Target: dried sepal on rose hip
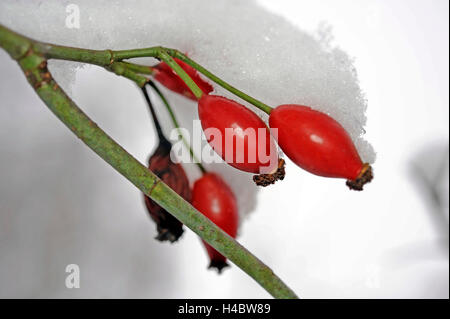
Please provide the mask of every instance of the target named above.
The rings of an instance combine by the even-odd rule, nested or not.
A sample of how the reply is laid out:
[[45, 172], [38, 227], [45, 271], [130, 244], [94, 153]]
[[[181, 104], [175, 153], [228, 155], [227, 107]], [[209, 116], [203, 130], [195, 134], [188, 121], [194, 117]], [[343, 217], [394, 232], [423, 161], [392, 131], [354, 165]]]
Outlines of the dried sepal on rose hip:
[[[154, 79], [163, 85], [167, 88], [188, 98], [196, 101], [197, 99], [189, 88], [173, 69], [164, 62], [162, 62], [153, 67], [153, 75]], [[200, 77], [199, 73], [192, 67], [181, 60], [176, 58], [174, 59], [180, 66], [190, 77], [205, 94], [207, 94], [213, 91], [213, 86], [209, 83]]]
[[269, 118], [269, 127], [277, 129], [277, 141], [284, 153], [296, 164], [307, 171], [320, 176], [347, 179], [347, 186], [354, 190], [362, 190], [364, 185], [372, 180], [373, 176], [371, 167], [368, 163], [363, 163], [350, 137], [344, 128], [335, 120], [326, 114], [301, 105], [280, 105], [271, 111]]
[[244, 106], [234, 101], [221, 96], [211, 95], [203, 95], [200, 99], [198, 105], [198, 112], [202, 127], [208, 142], [217, 154], [228, 164], [242, 171], [258, 174], [253, 180], [259, 185], [266, 186], [284, 178], [284, 161], [279, 159], [276, 144], [266, 124], [262, 121], [260, 117]]
[[[215, 224], [233, 238], [236, 238], [239, 221], [239, 217], [236, 199], [230, 187], [223, 181], [221, 177], [213, 173], [206, 173], [194, 183], [192, 194], [192, 205], [200, 212], [208, 218]], [[225, 257], [207, 243], [202, 240], [210, 259], [209, 268], [216, 268], [220, 274], [222, 269], [228, 266]]]
[[[158, 136], [159, 141], [156, 149], [149, 159], [148, 164], [148, 168], [162, 180], [168, 186], [187, 201], [191, 200], [191, 191], [188, 178], [181, 164], [172, 162], [170, 154], [172, 145], [163, 134], [162, 129], [154, 111], [153, 106], [145, 88], [142, 89], [150, 110], [152, 117]], [[183, 224], [172, 215], [147, 196], [144, 195], [146, 207], [151, 218], [156, 223], [158, 235], [155, 238], [160, 241], [165, 241], [174, 242], [179, 239], [183, 232]]]

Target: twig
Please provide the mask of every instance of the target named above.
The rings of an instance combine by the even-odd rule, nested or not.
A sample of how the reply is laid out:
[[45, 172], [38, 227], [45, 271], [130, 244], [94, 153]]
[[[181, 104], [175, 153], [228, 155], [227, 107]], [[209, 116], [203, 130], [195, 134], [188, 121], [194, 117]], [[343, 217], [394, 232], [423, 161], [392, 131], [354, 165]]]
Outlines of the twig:
[[[294, 292], [275, 275], [273, 271], [231, 237], [224, 232], [182, 198], [165, 184], [154, 174], [132, 156], [111, 138], [76, 105], [57, 84], [47, 68], [47, 58], [57, 58], [89, 63], [109, 67], [115, 64], [114, 55], [110, 50], [98, 51], [56, 46], [35, 41], [20, 35], [0, 25], [0, 46], [8, 52], [12, 58], [18, 62], [32, 87], [47, 106], [72, 132], [103, 159], [144, 193], [182, 222], [204, 240], [234, 263], [255, 280], [275, 298], [297, 298]], [[118, 70], [121, 75], [127, 74], [134, 79], [134, 75]]]
[[[185, 62], [210, 79], [237, 96], [257, 107], [268, 114], [272, 111], [271, 107], [239, 90], [212, 73], [176, 49], [172, 49], [159, 46], [147, 48], [115, 51], [109, 50], [93, 50], [78, 48], [74, 48], [37, 42], [34, 45], [34, 50], [48, 58], [76, 61], [99, 65], [105, 67], [109, 66], [114, 62], [121, 61], [127, 59], [145, 57], [153, 57], [164, 61], [174, 68], [174, 70], [186, 83], [196, 97], [201, 96], [202, 92], [195, 83], [186, 73], [171, 57], [177, 58]], [[142, 73], [147, 75], [147, 71], [142, 69]], [[141, 73], [136, 68], [136, 72]]]

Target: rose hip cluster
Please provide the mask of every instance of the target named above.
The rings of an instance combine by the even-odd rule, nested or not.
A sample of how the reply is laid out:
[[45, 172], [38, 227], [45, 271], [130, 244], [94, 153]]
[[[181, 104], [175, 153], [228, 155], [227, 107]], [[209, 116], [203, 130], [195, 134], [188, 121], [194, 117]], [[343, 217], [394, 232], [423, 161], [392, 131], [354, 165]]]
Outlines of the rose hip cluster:
[[[187, 201], [188, 201], [198, 210], [229, 235], [234, 238], [236, 237], [239, 221], [239, 217], [236, 199], [230, 187], [216, 174], [208, 172], [203, 172], [201, 177], [195, 181], [192, 191], [187, 176], [181, 164], [173, 162], [170, 156], [172, 145], [164, 135], [149, 96], [145, 88], [142, 89], [151, 113], [152, 117], [157, 133], [159, 141], [157, 148], [149, 158], [148, 165], [149, 169], [153, 172], [172, 189]], [[150, 216], [156, 224], [158, 234], [155, 238], [160, 241], [166, 241], [175, 242], [180, 238], [183, 232], [183, 226], [181, 222], [147, 196], [144, 196], [146, 206]], [[210, 261], [209, 268], [216, 268], [220, 274], [224, 267], [228, 266], [225, 257], [218, 252], [206, 242], [202, 241], [207, 251]]]
[[[321, 176], [347, 179], [347, 185], [350, 189], [363, 190], [363, 185], [373, 180], [372, 170], [369, 164], [363, 163], [349, 135], [339, 123], [326, 114], [302, 105], [281, 105], [269, 111], [269, 126], [255, 113], [246, 107], [230, 99], [212, 94], [213, 86], [202, 79], [196, 70], [179, 59], [174, 59], [204, 93], [198, 99], [186, 84], [166, 63], [162, 62], [153, 68], [154, 79], [169, 89], [190, 99], [198, 102], [198, 112], [202, 127], [209, 144], [224, 161], [236, 169], [255, 174], [253, 179], [257, 185], [266, 186], [284, 178], [284, 160], [280, 158], [276, 143], [293, 162], [310, 173]], [[239, 221], [237, 202], [235, 196], [230, 188], [219, 175], [204, 171], [199, 179], [195, 182], [191, 191], [188, 179], [181, 165], [172, 162], [170, 158], [171, 144], [163, 135], [147, 93], [143, 88], [161, 142], [149, 160], [149, 169], [156, 173], [164, 182], [230, 236], [236, 238]], [[162, 241], [168, 240], [172, 242], [178, 240], [182, 233], [182, 224], [166, 211], [149, 198], [145, 197], [146, 205], [151, 217], [157, 223], [158, 239]], [[219, 273], [227, 266], [226, 258], [204, 241], [203, 242], [210, 259], [210, 267], [216, 268]]]
[[[176, 60], [180, 65], [192, 78], [204, 93], [198, 101], [198, 112], [201, 124], [209, 143], [215, 151], [219, 155], [230, 165], [240, 170], [256, 174], [253, 178], [257, 185], [266, 186], [284, 178], [284, 161], [280, 159], [274, 140], [275, 138], [282, 150], [296, 165], [313, 174], [325, 177], [342, 178], [347, 179], [346, 185], [351, 189], [361, 191], [364, 185], [372, 180], [373, 176], [370, 165], [362, 161], [350, 137], [344, 128], [336, 121], [326, 114], [302, 105], [281, 105], [271, 110], [269, 114], [269, 128], [256, 113], [235, 101], [216, 95], [211, 95], [212, 86], [200, 78], [196, 70], [180, 60]], [[174, 91], [185, 95], [192, 99], [192, 94], [184, 82], [165, 63], [161, 63], [158, 67], [162, 84]], [[257, 134], [247, 135], [249, 129]], [[219, 131], [219, 138], [215, 135], [211, 132]], [[163, 77], [162, 72], [168, 73]]]

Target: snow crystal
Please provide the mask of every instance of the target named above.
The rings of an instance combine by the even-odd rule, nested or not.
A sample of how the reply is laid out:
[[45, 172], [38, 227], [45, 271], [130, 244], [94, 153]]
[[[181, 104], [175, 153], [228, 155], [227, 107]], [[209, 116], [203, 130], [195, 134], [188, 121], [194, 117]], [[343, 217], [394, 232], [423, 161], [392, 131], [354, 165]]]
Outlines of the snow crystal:
[[[192, 0], [188, 1], [176, 0], [115, 1], [109, 0], [89, 1], [79, 0], [63, 1], [59, 0], [47, 1], [3, 0], [0, 4], [0, 22], [23, 34], [47, 42], [97, 49], [121, 49], [147, 47], [158, 45], [176, 48], [185, 53], [214, 73], [245, 92], [269, 105], [275, 106], [288, 103], [303, 104], [327, 113], [340, 122], [350, 134], [365, 161], [373, 162], [375, 158], [373, 148], [362, 137], [366, 120], [365, 113], [367, 102], [361, 90], [351, 57], [344, 50], [330, 46], [331, 31], [326, 29], [314, 34], [304, 32], [282, 18], [262, 8], [255, 1], [221, 0], [212, 1]], [[221, 167], [225, 177], [237, 193], [250, 196], [239, 196], [240, 206], [245, 211], [253, 209], [251, 200], [256, 192], [248, 174], [235, 173], [233, 168]], [[197, 117], [195, 103], [169, 93], [170, 100], [177, 104], [176, 110], [181, 123], [189, 129], [192, 116]], [[67, 90], [74, 79], [74, 64], [69, 61], [50, 65], [57, 79]], [[68, 15], [66, 8], [70, 3], [79, 6], [80, 28], [68, 28], [65, 23]], [[215, 92], [221, 95], [237, 98], [216, 85]], [[153, 63], [154, 59], [145, 59], [145, 63]]]

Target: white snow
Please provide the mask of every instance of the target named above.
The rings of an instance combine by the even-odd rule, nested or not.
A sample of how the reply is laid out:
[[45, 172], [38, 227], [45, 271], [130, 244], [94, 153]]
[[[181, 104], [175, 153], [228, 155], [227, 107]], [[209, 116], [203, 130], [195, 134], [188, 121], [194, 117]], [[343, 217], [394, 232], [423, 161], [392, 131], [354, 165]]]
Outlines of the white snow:
[[[119, 49], [145, 47], [160, 45], [176, 48], [186, 53], [219, 76], [246, 92], [272, 106], [288, 103], [304, 104], [328, 113], [340, 122], [348, 131], [358, 146], [364, 160], [373, 162], [375, 157], [373, 149], [361, 138], [366, 120], [365, 115], [366, 101], [360, 88], [352, 60], [343, 50], [329, 46], [328, 40], [332, 37], [329, 29], [322, 29], [315, 35], [305, 33], [278, 16], [263, 9], [253, 1], [221, 0], [212, 2], [199, 0], [139, 1], [43, 1], [5, 0], [0, 5], [0, 22], [30, 37], [49, 42], [95, 49]], [[65, 11], [69, 4], [75, 4], [79, 7], [80, 29], [66, 27], [66, 19], [71, 14]], [[60, 81], [66, 82], [73, 79], [73, 73], [64, 65], [52, 63], [52, 70]], [[218, 87], [216, 93], [232, 97], [229, 93]]]
[[[348, 131], [358, 147], [363, 160], [373, 163], [375, 156], [372, 147], [362, 138], [365, 121], [366, 101], [362, 92], [350, 57], [341, 49], [332, 47], [328, 42], [332, 37], [329, 29], [321, 27], [315, 35], [303, 32], [282, 18], [265, 10], [253, 1], [220, 0], [215, 2], [197, 0], [143, 1], [37, 1], [7, 0], [0, 3], [0, 22], [20, 33], [39, 40], [58, 44], [96, 49], [122, 49], [148, 47], [159, 45], [176, 48], [184, 52], [211, 71], [238, 88], [271, 106], [292, 103], [307, 105], [328, 113], [340, 122]], [[220, 172], [238, 195], [240, 213], [245, 215], [254, 209], [256, 189], [249, 175], [222, 164], [215, 164], [208, 168]], [[198, 117], [194, 102], [167, 91], [168, 97], [174, 106], [182, 126], [192, 129], [192, 118]], [[78, 63], [62, 61], [49, 61], [50, 69], [63, 88], [71, 94], [71, 85], [75, 79], [75, 71]], [[79, 8], [79, 28], [68, 28], [66, 21], [73, 11], [66, 12], [67, 8], [73, 9], [73, 3]], [[166, 132], [172, 127], [166, 112], [162, 110], [159, 115], [166, 124]], [[233, 98], [232, 94], [215, 85], [215, 93]], [[187, 170], [192, 181], [197, 175], [196, 168], [188, 166]], [[155, 63], [152, 58], [140, 62]], [[141, 99], [140, 93], [136, 92], [136, 100]], [[265, 119], [265, 114], [254, 108]]]

